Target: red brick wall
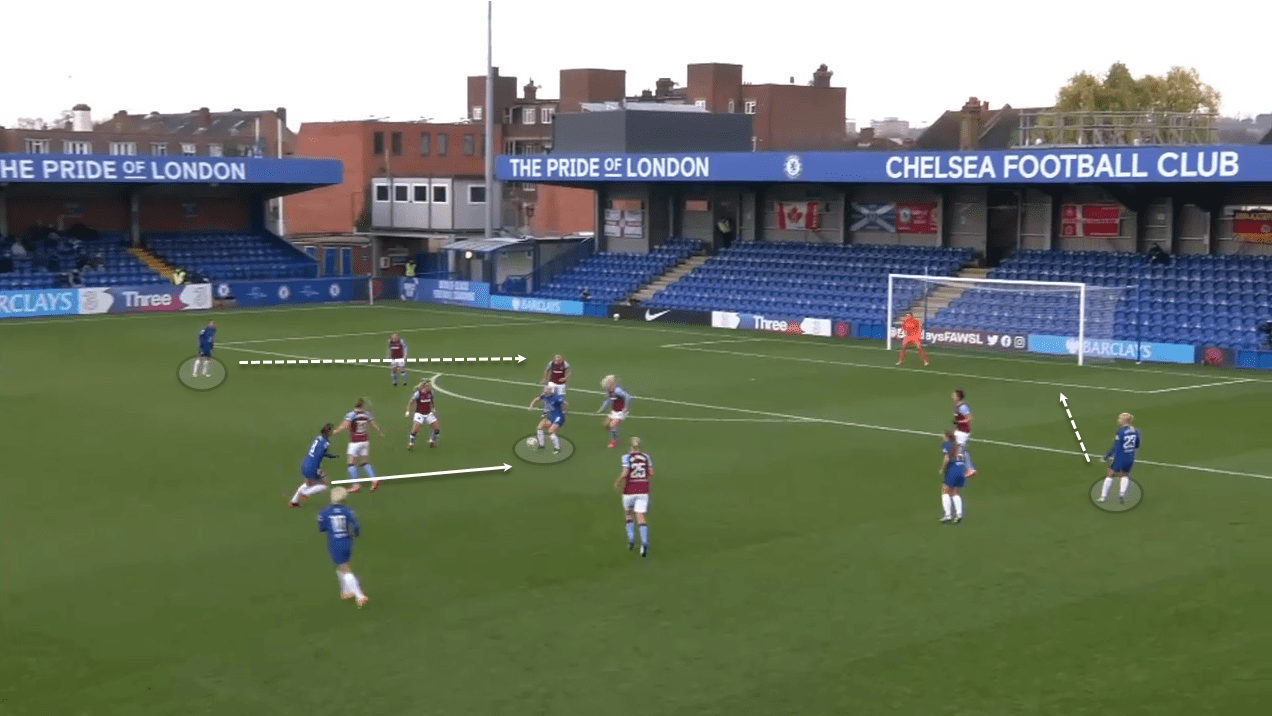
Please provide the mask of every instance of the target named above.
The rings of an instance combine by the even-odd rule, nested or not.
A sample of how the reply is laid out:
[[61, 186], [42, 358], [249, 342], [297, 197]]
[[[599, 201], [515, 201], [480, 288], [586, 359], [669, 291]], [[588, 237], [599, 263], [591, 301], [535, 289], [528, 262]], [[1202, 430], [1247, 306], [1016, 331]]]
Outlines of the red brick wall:
[[102, 197], [80, 200], [73, 197], [7, 197], [7, 219], [9, 232], [16, 234], [23, 231], [30, 226], [41, 222], [50, 226], [56, 226], [57, 217], [65, 213], [65, 204], [69, 201], [78, 202], [83, 208], [83, 218], [66, 217], [62, 224], [67, 227], [79, 221], [92, 228], [107, 231], [126, 231], [128, 224], [128, 206], [123, 196], [116, 199]]
[[564, 235], [578, 232], [597, 231], [594, 211], [595, 191], [571, 187], [539, 185], [535, 202], [534, 215], [530, 220], [531, 232], [537, 235]]
[[564, 113], [580, 111], [580, 103], [587, 102], [618, 101], [625, 98], [626, 88], [626, 70], [582, 69], [560, 70], [560, 99], [558, 111]]
[[828, 150], [845, 148], [847, 144], [845, 120], [846, 106], [846, 89], [833, 87], [821, 88], [804, 85], [769, 85], [743, 86], [742, 91], [745, 99], [755, 99], [757, 104], [753, 127], [758, 151], [803, 150], [821, 149]]

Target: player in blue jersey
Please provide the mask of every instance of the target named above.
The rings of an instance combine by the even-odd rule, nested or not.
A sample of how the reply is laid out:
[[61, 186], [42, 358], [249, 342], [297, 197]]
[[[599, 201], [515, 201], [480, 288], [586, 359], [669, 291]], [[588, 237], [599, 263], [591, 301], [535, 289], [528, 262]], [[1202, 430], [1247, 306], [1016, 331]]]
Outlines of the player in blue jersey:
[[1130, 476], [1138, 450], [1142, 443], [1139, 430], [1133, 426], [1133, 415], [1123, 412], [1118, 417], [1118, 427], [1112, 447], [1104, 456], [1105, 460], [1111, 463], [1102, 486], [1099, 502], [1106, 502], [1116, 476], [1120, 476], [1119, 493], [1119, 502], [1124, 503], [1129, 489], [1131, 480]]
[[603, 421], [603, 426], [609, 430], [610, 434], [609, 448], [615, 448], [617, 441], [619, 423], [626, 419], [631, 400], [631, 396], [620, 386], [614, 375], [608, 375], [602, 381], [602, 386], [606, 392], [606, 398], [598, 412], [604, 413], [607, 407], [612, 408], [609, 414]]
[[210, 320], [198, 335], [198, 356], [195, 361], [191, 377], [198, 377], [201, 368], [203, 377], [210, 377], [209, 369], [216, 331], [215, 322]]
[[942, 524], [959, 523], [963, 520], [963, 504], [960, 491], [964, 486], [967, 474], [964, 455], [953, 431], [946, 431], [945, 440], [942, 445], [943, 458], [940, 471], [943, 477], [941, 493], [943, 516], [941, 520]]
[[331, 490], [330, 499], [332, 504], [319, 511], [317, 518], [319, 532], [327, 534], [328, 553], [336, 567], [340, 589], [340, 595], [342, 599], [356, 598], [357, 605], [361, 607], [369, 600], [349, 566], [351, 557], [354, 537], [360, 536], [360, 526], [353, 511], [341, 503], [348, 493], [343, 487], [336, 487]]
[[537, 427], [537, 440], [539, 449], [543, 449], [545, 445], [545, 429], [548, 434], [554, 449], [554, 454], [560, 454], [560, 444], [558, 432], [565, 422], [568, 409], [568, 403], [560, 392], [546, 391], [533, 400], [529, 407], [532, 411], [536, 404], [542, 401], [544, 414]]
[[291, 507], [298, 507], [303, 500], [326, 489], [324, 482], [325, 475], [321, 468], [322, 460], [338, 458], [338, 455], [328, 453], [328, 449], [333, 427], [331, 423], [326, 423], [319, 434], [312, 442], [302, 462], [300, 471], [304, 482], [297, 490], [289, 502]]

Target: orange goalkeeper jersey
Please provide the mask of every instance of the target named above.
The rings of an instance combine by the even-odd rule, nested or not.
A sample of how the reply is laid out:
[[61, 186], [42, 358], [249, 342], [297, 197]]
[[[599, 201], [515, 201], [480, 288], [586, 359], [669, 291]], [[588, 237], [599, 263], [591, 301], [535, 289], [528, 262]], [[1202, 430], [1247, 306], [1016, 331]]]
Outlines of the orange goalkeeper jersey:
[[921, 336], [921, 325], [915, 318], [911, 317], [905, 319], [903, 323], [903, 328], [906, 338], [917, 341]]

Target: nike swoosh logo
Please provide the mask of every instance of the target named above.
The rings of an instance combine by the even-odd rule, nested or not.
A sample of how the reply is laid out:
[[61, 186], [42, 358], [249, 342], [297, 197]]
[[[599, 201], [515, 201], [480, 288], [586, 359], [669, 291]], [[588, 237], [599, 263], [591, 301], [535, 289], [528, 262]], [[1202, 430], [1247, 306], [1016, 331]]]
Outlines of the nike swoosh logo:
[[656, 313], [652, 313], [647, 309], [645, 317], [645, 321], [653, 321], [666, 314], [670, 312], [670, 310], [666, 310]]

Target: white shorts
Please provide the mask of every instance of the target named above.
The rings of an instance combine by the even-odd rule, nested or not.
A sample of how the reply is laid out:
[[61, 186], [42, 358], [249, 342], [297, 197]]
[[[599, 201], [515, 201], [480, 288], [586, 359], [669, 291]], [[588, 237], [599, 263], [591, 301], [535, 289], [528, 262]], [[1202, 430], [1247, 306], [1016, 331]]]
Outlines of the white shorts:
[[647, 513], [649, 501], [649, 493], [644, 494], [623, 494], [622, 501], [624, 510], [641, 514]]
[[369, 441], [365, 441], [361, 442], [350, 442], [347, 449], [347, 456], [352, 457], [366, 457], [369, 453]]
[[960, 431], [956, 431], [954, 435], [956, 443], [961, 447], [965, 447], [968, 442], [970, 437], [970, 433]]
[[392, 359], [390, 363], [391, 368], [404, 369], [406, 363], [405, 359]]
[[553, 383], [549, 382], [545, 387], [545, 393], [551, 395], [558, 395], [565, 396], [566, 387], [564, 383]]
[[626, 415], [625, 411], [612, 411], [609, 416], [609, 421], [621, 421], [625, 419]]
[[425, 424], [432, 425], [436, 423], [437, 419], [434, 413], [424, 414], [416, 412], [413, 418], [415, 424]]

